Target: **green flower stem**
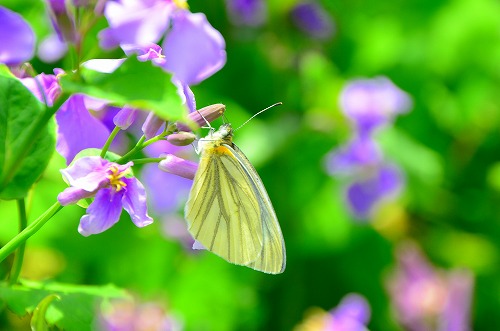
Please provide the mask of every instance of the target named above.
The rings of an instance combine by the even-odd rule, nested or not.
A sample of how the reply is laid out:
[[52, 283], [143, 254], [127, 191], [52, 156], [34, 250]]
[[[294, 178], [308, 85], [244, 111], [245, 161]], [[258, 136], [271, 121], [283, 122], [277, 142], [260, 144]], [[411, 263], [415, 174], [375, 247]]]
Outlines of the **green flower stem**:
[[143, 149], [144, 148], [143, 143], [145, 141], [146, 137], [143, 135], [139, 140], [135, 146], [127, 153], [115, 162], [122, 164], [127, 161], [137, 152]]
[[120, 132], [121, 128], [117, 126], [115, 126], [115, 127], [111, 133], [102, 149], [100, 156], [101, 158], [105, 158], [104, 157], [116, 135]]
[[130, 160], [135, 164], [133, 165], [140, 164], [154, 163], [158, 163], [161, 161], [165, 159], [163, 158], [142, 158], [140, 159], [136, 159]]
[[64, 207], [57, 202], [56, 202], [43, 214], [27, 227], [12, 239], [4, 246], [0, 250], [0, 262], [9, 256], [9, 255], [29, 238], [33, 235], [51, 218], [60, 210]]
[[16, 149], [12, 152], [11, 162], [5, 164], [2, 180], [0, 184], [0, 192], [4, 189], [15, 175], [18, 169], [23, 163], [24, 158], [27, 156], [34, 143], [36, 142], [39, 135], [43, 130], [42, 130], [48, 123], [58, 109], [67, 99], [69, 95], [61, 95], [57, 100], [52, 107], [47, 107], [43, 113], [35, 119], [32, 125], [28, 127], [18, 139], [21, 141], [20, 147]]
[[[17, 283], [21, 270], [23, 262], [25, 247], [25, 242], [22, 242], [19, 246], [17, 250], [13, 265], [11, 271], [9, 280], [9, 284], [12, 285]], [[25, 230], [27, 226], [27, 221], [25, 203], [24, 199], [17, 200], [19, 219], [19, 233]]]

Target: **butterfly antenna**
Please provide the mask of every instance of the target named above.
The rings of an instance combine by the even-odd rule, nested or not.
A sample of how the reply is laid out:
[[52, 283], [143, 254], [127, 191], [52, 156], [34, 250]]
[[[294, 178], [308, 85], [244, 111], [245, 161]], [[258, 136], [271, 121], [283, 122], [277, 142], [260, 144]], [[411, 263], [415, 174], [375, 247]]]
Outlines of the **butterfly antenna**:
[[209, 129], [213, 129], [211, 125], [210, 124], [210, 123], [197, 108], [196, 111], [203, 119], [207, 125]]
[[258, 115], [269, 109], [279, 105], [280, 105], [284, 104], [282, 102], [278, 102], [258, 112], [252, 116], [250, 118], [237, 128], [233, 131], [237, 131], [238, 130], [245, 125], [251, 120]]

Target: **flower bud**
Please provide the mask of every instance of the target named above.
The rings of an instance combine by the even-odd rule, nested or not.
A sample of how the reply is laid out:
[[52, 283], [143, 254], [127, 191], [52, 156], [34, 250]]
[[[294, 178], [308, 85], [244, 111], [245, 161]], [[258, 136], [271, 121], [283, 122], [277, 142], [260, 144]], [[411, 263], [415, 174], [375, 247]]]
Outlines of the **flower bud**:
[[167, 141], [176, 146], [186, 146], [191, 144], [196, 138], [196, 136], [191, 132], [187, 132], [181, 131], [183, 132], [175, 133], [171, 134], [167, 136]]
[[147, 139], [150, 139], [156, 136], [157, 133], [161, 127], [165, 122], [166, 121], [156, 116], [153, 112], [149, 113], [142, 127], [142, 130], [144, 134]]
[[198, 164], [194, 162], [183, 159], [171, 154], [165, 154], [165, 159], [159, 162], [158, 168], [163, 171], [185, 178], [193, 180], [198, 168]]
[[[225, 111], [225, 105], [221, 104], [214, 104], [202, 108], [197, 111], [193, 112], [188, 115], [189, 119], [196, 123], [200, 127], [208, 125], [206, 121], [211, 122], [223, 115]], [[192, 131], [187, 125], [177, 122], [177, 128], [181, 131]]]
[[113, 119], [113, 123], [121, 129], [126, 130], [133, 124], [136, 119], [138, 115], [138, 111], [135, 109], [125, 106], [115, 115]]

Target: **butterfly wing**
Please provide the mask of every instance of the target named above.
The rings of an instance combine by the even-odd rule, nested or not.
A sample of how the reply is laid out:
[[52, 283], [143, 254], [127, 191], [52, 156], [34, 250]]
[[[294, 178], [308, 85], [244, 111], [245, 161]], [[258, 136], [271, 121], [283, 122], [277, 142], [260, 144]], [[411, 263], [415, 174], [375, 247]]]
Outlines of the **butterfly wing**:
[[208, 249], [232, 263], [248, 266], [255, 269], [269, 273], [279, 273], [284, 270], [285, 258], [284, 241], [271, 203], [263, 185], [255, 170], [248, 160], [237, 147], [233, 148], [228, 145], [217, 146], [217, 151], [209, 149], [203, 151], [200, 163], [186, 207], [185, 214], [189, 229], [194, 238]]
[[234, 145], [235, 154], [250, 178], [254, 189], [257, 193], [261, 218], [263, 241], [262, 250], [257, 259], [248, 265], [248, 267], [261, 271], [274, 274], [283, 272], [286, 266], [286, 253], [284, 241], [282, 233], [273, 207], [266, 190], [256, 170], [240, 149]]

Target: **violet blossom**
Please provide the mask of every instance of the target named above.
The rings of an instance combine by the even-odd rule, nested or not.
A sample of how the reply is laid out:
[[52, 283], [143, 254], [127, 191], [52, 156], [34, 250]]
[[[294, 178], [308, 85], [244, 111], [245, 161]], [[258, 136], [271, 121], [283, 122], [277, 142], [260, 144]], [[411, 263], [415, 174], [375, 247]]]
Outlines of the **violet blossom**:
[[388, 288], [398, 320], [409, 331], [467, 331], [471, 330], [469, 320], [473, 286], [473, 279], [471, 273], [466, 270], [454, 270], [446, 272], [433, 267], [423, 255], [415, 243], [406, 243], [398, 248], [396, 255], [398, 262], [397, 266], [388, 282]]
[[12, 66], [17, 65], [29, 60], [33, 57], [35, 48], [35, 36], [30, 26], [22, 17], [22, 16], [4, 7], [0, 6], [0, 62]]
[[335, 28], [333, 20], [329, 14], [319, 3], [311, 1], [306, 1], [295, 5], [291, 12], [291, 17], [294, 24], [307, 35], [313, 38], [323, 40], [329, 39], [333, 35]]
[[81, 218], [78, 230], [84, 236], [100, 233], [108, 229], [118, 222], [123, 208], [127, 211], [135, 225], [141, 228], [150, 224], [154, 221], [147, 213], [146, 198], [146, 191], [140, 181], [133, 177], [127, 177], [130, 173], [130, 168], [133, 164], [132, 162], [122, 165], [106, 160], [98, 156], [89, 156], [78, 159], [66, 169], [60, 170], [63, 176], [70, 186], [58, 195], [58, 200], [62, 205], [75, 204], [82, 198], [95, 197], [87, 209], [87, 213]]
[[373, 213], [382, 201], [396, 197], [404, 185], [404, 178], [403, 173], [396, 164], [386, 161], [374, 135], [376, 129], [392, 122], [393, 118], [398, 114], [408, 112], [411, 104], [410, 97], [385, 77], [378, 77], [374, 79], [363, 79], [355, 80], [347, 84], [341, 92], [340, 105], [343, 112], [351, 121], [353, 125], [353, 135], [350, 141], [344, 146], [335, 149], [328, 154], [326, 167], [331, 176], [348, 176], [348, 182], [345, 189], [347, 203], [352, 214], [359, 219], [368, 219]]
[[371, 314], [370, 307], [366, 299], [362, 296], [356, 293], [352, 293], [345, 296], [337, 306], [328, 312], [326, 312], [320, 309], [316, 309], [314, 313], [310, 315], [299, 325], [294, 330], [301, 331], [367, 331], [366, 325], [368, 324]]
[[241, 25], [255, 27], [262, 25], [266, 21], [267, 17], [267, 2], [263, 0], [226, 0], [226, 6], [228, 13], [229, 18], [232, 23], [236, 25]]

